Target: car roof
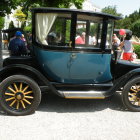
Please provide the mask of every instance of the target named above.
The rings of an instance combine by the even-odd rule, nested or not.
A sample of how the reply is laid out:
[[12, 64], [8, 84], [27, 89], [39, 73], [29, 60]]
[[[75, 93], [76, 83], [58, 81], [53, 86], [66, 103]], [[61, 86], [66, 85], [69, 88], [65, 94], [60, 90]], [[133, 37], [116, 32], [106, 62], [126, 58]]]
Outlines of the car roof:
[[38, 8], [34, 8], [31, 10], [32, 12], [41, 13], [50, 12], [48, 11], [52, 12], [50, 11], [55, 12], [65, 12], [76, 13], [83, 14], [87, 14], [91, 16], [96, 16], [101, 17], [105, 18], [103, 17], [111, 19], [116, 20], [122, 19], [122, 17], [116, 16], [110, 14], [99, 12], [88, 11], [79, 9], [75, 9], [61, 8], [50, 8], [46, 7], [48, 8], [44, 7], [40, 7]]

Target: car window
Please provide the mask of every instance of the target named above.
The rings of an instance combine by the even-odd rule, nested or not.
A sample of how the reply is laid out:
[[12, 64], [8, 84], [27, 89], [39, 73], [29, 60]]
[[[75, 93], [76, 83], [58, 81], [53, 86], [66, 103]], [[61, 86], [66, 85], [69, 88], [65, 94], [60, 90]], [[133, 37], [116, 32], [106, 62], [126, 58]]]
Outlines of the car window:
[[86, 48], [92, 48], [92, 49], [96, 48], [100, 48], [101, 39], [102, 27], [103, 22], [102, 18], [90, 16], [84, 15], [78, 15], [77, 18], [76, 34], [75, 41], [75, 47], [77, 48], [81, 47]]
[[107, 34], [106, 43], [106, 47], [107, 49], [111, 49], [112, 47], [112, 38], [113, 32], [114, 22], [113, 21], [109, 21], [107, 28]]
[[43, 44], [43, 45], [59, 47], [60, 46], [68, 47], [68, 45], [70, 41], [70, 36], [71, 18], [71, 14], [57, 13], [37, 13], [36, 16], [36, 41], [39, 43]]

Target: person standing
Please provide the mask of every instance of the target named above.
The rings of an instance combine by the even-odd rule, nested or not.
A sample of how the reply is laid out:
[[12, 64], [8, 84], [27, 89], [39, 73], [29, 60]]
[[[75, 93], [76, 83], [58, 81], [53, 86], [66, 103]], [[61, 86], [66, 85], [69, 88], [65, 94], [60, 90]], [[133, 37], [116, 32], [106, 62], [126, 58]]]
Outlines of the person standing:
[[115, 33], [114, 35], [113, 33], [113, 43], [117, 44], [115, 43], [117, 43], [118, 47], [120, 44], [120, 40]]
[[130, 31], [128, 34], [127, 32], [124, 40], [124, 41], [120, 43], [120, 48], [122, 48], [124, 50], [123, 55], [123, 60], [126, 60], [133, 61], [132, 55], [134, 50], [133, 44], [134, 45], [135, 44], [136, 45], [140, 45], [140, 42], [133, 41], [131, 40], [132, 34]]
[[24, 41], [21, 40], [22, 33], [19, 31], [17, 31], [15, 35], [16, 37], [16, 38], [10, 41], [8, 49], [10, 51], [10, 55], [13, 56], [19, 56], [27, 54], [27, 51]]
[[113, 39], [112, 37], [113, 40], [112, 45], [112, 49], [115, 59], [118, 59], [116, 60], [120, 59], [122, 51], [120, 50], [119, 49], [120, 41], [116, 34], [113, 34]]
[[75, 41], [76, 44], [85, 44], [85, 43], [82, 38], [81, 36], [83, 36], [79, 33], [81, 32], [77, 32], [77, 35]]

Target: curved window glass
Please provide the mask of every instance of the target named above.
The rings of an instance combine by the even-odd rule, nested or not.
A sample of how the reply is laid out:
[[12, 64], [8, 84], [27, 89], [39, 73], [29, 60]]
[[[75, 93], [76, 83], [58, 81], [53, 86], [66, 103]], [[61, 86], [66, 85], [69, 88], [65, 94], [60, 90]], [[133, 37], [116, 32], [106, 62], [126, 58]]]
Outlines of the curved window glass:
[[113, 21], [109, 21], [107, 28], [107, 34], [106, 43], [106, 47], [107, 49], [111, 49], [112, 47], [112, 38], [113, 32], [114, 22]]
[[[99, 49], [104, 47], [108, 49], [110, 49], [112, 44], [112, 38], [113, 22], [111, 21], [103, 20], [103, 17], [99, 17], [95, 15], [83, 14], [75, 13], [69, 14], [71, 13], [56, 13], [51, 12], [47, 13], [36, 13], [35, 18], [35, 32], [36, 30], [35, 36], [36, 42], [45, 46], [54, 47], [76, 48], [89, 49]], [[103, 43], [101, 48], [101, 43], [103, 38], [101, 38], [103, 33], [105, 33], [104, 40], [105, 38], [107, 44]], [[102, 27], [105, 25], [104, 21], [107, 21], [106, 27]]]
[[103, 23], [103, 19], [99, 17], [93, 16], [83, 15], [79, 15], [78, 14], [77, 19], [76, 33], [75, 44], [76, 48], [82, 47], [83, 48], [92, 48], [90, 49], [96, 48], [100, 48], [101, 38], [102, 29]]
[[67, 47], [70, 41], [70, 36], [71, 18], [71, 14], [59, 13], [37, 13], [36, 16], [36, 41], [41, 44], [49, 46], [63, 46]]

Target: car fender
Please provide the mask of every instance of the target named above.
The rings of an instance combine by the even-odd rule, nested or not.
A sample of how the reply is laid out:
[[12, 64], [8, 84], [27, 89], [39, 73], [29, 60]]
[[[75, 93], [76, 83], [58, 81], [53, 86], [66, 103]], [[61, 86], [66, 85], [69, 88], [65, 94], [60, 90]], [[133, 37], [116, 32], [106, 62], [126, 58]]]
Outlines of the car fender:
[[107, 96], [109, 95], [109, 96], [118, 90], [122, 87], [124, 87], [128, 81], [137, 76], [140, 76], [140, 68], [138, 68], [133, 70], [132, 70], [127, 73], [116, 80], [114, 80], [114, 84], [112, 88], [106, 93], [106, 97]]
[[[12, 75], [19, 74], [19, 73], [25, 75], [26, 75], [30, 77], [36, 81], [38, 83], [40, 81], [42, 82], [44, 86], [48, 86], [51, 91], [56, 94], [60, 96], [61, 96], [57, 91], [55, 88], [47, 78], [38, 70], [33, 67], [27, 65], [21, 64], [11, 64], [13, 65], [9, 65], [4, 67], [0, 69], [0, 81], [4, 80], [7, 77]], [[34, 77], [29, 76], [32, 75]], [[37, 78], [34, 78], [35, 77]]]

